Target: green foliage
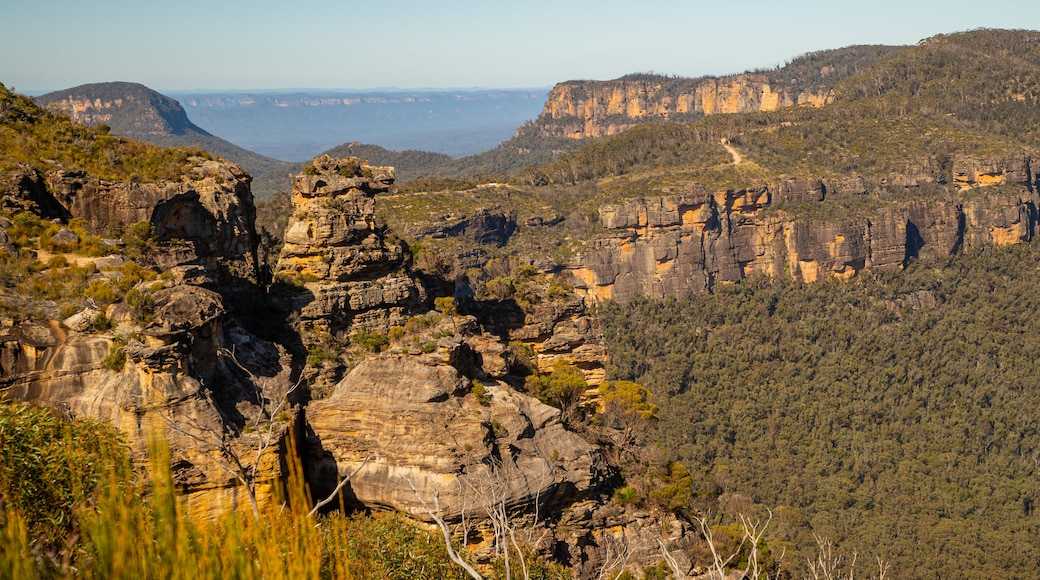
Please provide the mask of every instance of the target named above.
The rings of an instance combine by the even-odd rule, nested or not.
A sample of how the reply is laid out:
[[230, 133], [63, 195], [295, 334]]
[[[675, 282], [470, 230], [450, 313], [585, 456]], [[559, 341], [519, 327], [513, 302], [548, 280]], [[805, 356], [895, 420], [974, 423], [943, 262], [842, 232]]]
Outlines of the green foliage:
[[112, 427], [92, 420], [65, 421], [49, 410], [0, 399], [0, 489], [4, 504], [0, 510], [0, 527], [4, 527], [15, 518], [21, 518], [38, 554], [64, 547], [66, 538], [75, 530], [75, 510], [93, 510], [97, 489], [109, 477], [109, 483], [127, 482], [130, 471], [129, 453]]
[[339, 358], [333, 351], [326, 347], [319, 345], [313, 345], [308, 348], [307, 365], [311, 367], [318, 367], [327, 362], [335, 362]]
[[454, 316], [458, 314], [458, 312], [453, 297], [446, 296], [444, 297], [438, 297], [434, 299], [435, 310], [447, 316]]
[[387, 337], [390, 342], [396, 342], [401, 340], [406, 334], [406, 329], [401, 326], [392, 326], [388, 331]]
[[618, 175], [667, 159], [671, 163], [704, 166], [719, 165], [729, 163], [730, 157], [710, 128], [702, 125], [649, 124], [634, 127], [616, 136], [592, 141], [583, 147], [547, 164], [527, 167], [520, 178], [529, 185], [565, 184]]
[[[990, 248], [934, 263], [915, 262], [903, 271], [877, 272], [845, 282], [808, 284], [752, 278], [740, 284], [716, 287], [712, 293], [656, 301], [637, 299], [625, 306], [607, 305], [600, 312], [617, 377], [638, 381], [653, 391], [660, 406], [658, 428], [650, 435], [691, 469], [694, 493], [709, 485], [723, 493], [740, 493], [779, 510], [782, 537], [803, 552], [813, 545], [812, 531], [830, 538], [847, 550], [888, 558], [899, 577], [1028, 575], [1040, 553], [1040, 534], [1033, 500], [1040, 492], [1032, 450], [1040, 448], [1040, 421], [1031, 410], [1040, 404], [1040, 391], [1030, 388], [1040, 375], [1034, 352], [1040, 348], [1040, 322], [1037, 318], [1040, 250], [1035, 243], [1003, 248]], [[674, 498], [686, 493], [676, 485]]]
[[102, 365], [110, 370], [117, 372], [121, 372], [125, 365], [127, 359], [125, 350], [128, 340], [124, 337], [117, 337], [111, 344], [107, 355], [102, 360]]
[[607, 412], [617, 415], [621, 418], [630, 418], [656, 422], [657, 418], [658, 407], [649, 402], [650, 392], [643, 386], [633, 382], [621, 380], [622, 381], [604, 381], [597, 390], [602, 398], [603, 405]]
[[440, 322], [442, 315], [436, 311], [432, 311], [424, 314], [416, 315], [411, 316], [405, 323], [404, 329], [409, 333], [416, 334], [435, 325]]
[[[104, 312], [100, 312], [91, 322], [91, 328], [96, 332], [104, 332], [113, 329], [115, 325], [114, 321], [110, 320]], [[125, 362], [125, 357], [122, 364], [114, 360], [110, 361], [107, 357], [102, 361], [105, 366], [114, 370], [120, 370]], [[113, 368], [113, 366], [117, 366], [119, 368]], [[109, 356], [113, 353], [110, 351]]]
[[485, 385], [481, 382], [473, 379], [471, 391], [474, 395], [480, 405], [485, 407], [490, 405], [490, 397], [486, 390]]
[[360, 331], [351, 336], [351, 342], [356, 345], [370, 352], [377, 353], [385, 349], [389, 342], [387, 336], [382, 334], [365, 331]]
[[650, 491], [650, 499], [659, 507], [667, 511], [679, 511], [689, 507], [694, 496], [693, 482], [690, 472], [680, 461], [671, 461], [667, 466], [667, 471], [662, 475], [660, 486]]
[[136, 256], [145, 251], [154, 240], [155, 236], [154, 226], [148, 221], [139, 221], [130, 226], [124, 234], [122, 239], [126, 245], [129, 255]]
[[614, 491], [613, 500], [616, 504], [623, 506], [636, 503], [640, 501], [638, 490], [632, 486], [625, 486]]
[[143, 323], [150, 321], [152, 314], [152, 292], [147, 289], [131, 288], [125, 295], [124, 300], [128, 308], [132, 318], [136, 321]]
[[588, 387], [583, 373], [575, 365], [559, 360], [554, 363], [552, 372], [543, 376], [529, 375], [525, 384], [526, 389], [543, 402], [566, 411], [572, 410]]
[[90, 281], [86, 288], [84, 293], [86, 297], [93, 300], [99, 307], [103, 308], [110, 304], [116, 302], [117, 298], [115, 291], [107, 280], [99, 279], [95, 279]]

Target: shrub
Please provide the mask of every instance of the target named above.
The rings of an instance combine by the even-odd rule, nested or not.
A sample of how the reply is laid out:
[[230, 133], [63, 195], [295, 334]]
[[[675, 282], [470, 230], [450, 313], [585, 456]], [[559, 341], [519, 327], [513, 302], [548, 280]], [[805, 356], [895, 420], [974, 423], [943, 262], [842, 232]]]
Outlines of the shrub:
[[473, 380], [471, 391], [481, 406], [490, 406], [490, 398], [486, 391], [484, 384], [477, 380]]
[[337, 355], [327, 348], [319, 345], [315, 345], [308, 348], [307, 365], [316, 368], [326, 362], [332, 362], [337, 360]]
[[114, 340], [110, 346], [109, 352], [102, 361], [103, 366], [115, 372], [121, 372], [123, 369], [127, 360], [125, 350], [127, 340], [123, 337], [119, 337]]
[[107, 280], [92, 280], [85, 290], [85, 296], [93, 300], [101, 307], [116, 302], [118, 298], [112, 287]]
[[361, 347], [370, 352], [377, 353], [383, 350], [389, 343], [387, 336], [376, 333], [364, 331], [360, 331], [351, 336], [351, 342], [356, 345]]
[[151, 320], [152, 312], [152, 293], [150, 289], [143, 290], [136, 288], [132, 288], [126, 294], [124, 300], [133, 319], [143, 323]]
[[632, 486], [626, 486], [616, 490], [613, 495], [613, 501], [618, 505], [623, 506], [637, 503], [639, 500], [638, 490]]
[[455, 316], [457, 313], [457, 309], [453, 297], [438, 297], [434, 299], [435, 309], [445, 315], [450, 316]]
[[4, 504], [0, 519], [9, 519], [15, 514], [21, 518], [39, 553], [46, 553], [65, 545], [65, 539], [75, 528], [75, 509], [90, 511], [98, 487], [107, 475], [128, 479], [130, 472], [129, 455], [116, 430], [105, 424], [92, 420], [64, 420], [51, 411], [17, 402], [0, 400], [0, 489]]
[[558, 360], [554, 365], [553, 371], [549, 375], [538, 376], [534, 375], [530, 376], [525, 384], [532, 392], [538, 398], [543, 402], [566, 411], [573, 408], [588, 387], [587, 383], [581, 370], [571, 364]]

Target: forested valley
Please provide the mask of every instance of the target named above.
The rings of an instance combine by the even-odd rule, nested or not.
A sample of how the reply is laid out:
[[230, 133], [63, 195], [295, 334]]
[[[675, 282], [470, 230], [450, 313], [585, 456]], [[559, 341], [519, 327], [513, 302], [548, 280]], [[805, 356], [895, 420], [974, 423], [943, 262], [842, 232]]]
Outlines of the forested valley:
[[1040, 490], [1040, 430], [1037, 350], [1040, 346], [1040, 325], [1035, 314], [1040, 304], [1040, 246], [1035, 242], [1012, 247], [987, 249], [932, 263], [912, 262], [905, 270], [863, 274], [850, 281], [809, 284], [759, 278], [717, 287], [710, 293], [602, 306], [600, 310], [617, 377], [641, 382], [653, 392], [661, 421], [646, 439], [674, 452], [691, 473], [694, 493], [703, 505], [713, 505], [719, 522], [732, 522], [742, 513], [775, 514], [772, 538], [797, 568], [803, 547], [816, 545], [814, 533], [869, 564], [878, 556], [891, 563], [895, 577], [932, 578], [1031, 577], [1037, 570], [1040, 521], [1035, 507]]

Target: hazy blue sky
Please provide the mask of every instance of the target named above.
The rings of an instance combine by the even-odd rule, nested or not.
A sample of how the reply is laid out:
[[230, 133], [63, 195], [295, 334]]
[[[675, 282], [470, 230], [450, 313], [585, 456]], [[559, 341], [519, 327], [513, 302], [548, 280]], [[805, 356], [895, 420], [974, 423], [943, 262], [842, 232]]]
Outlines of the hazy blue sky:
[[351, 0], [276, 1], [272, 0], [0, 0], [0, 81], [21, 91], [54, 90], [91, 82], [134, 81], [161, 90], [222, 88], [541, 87], [572, 79], [609, 79], [633, 72], [653, 72], [684, 76], [731, 73], [777, 65], [803, 52], [859, 44], [911, 44], [935, 34], [979, 27], [1040, 29], [1040, 4], [1037, 0], [939, 1], [899, 0], [842, 1], [676, 0], [385, 0], [366, 2]]

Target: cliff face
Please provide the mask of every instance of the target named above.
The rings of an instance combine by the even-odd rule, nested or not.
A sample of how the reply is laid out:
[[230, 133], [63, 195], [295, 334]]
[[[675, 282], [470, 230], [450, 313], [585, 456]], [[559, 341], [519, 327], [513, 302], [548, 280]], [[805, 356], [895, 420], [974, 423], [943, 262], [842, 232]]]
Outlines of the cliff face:
[[744, 74], [716, 79], [622, 79], [601, 82], [579, 81], [558, 84], [550, 93], [536, 124], [543, 135], [578, 139], [617, 134], [638, 123], [688, 119], [712, 114], [768, 111], [795, 105], [821, 106], [833, 100], [829, 92], [790, 94], [781, 88], [775, 88], [764, 75]]
[[[963, 191], [946, 199], [921, 199], [887, 205], [864, 216], [799, 218], [784, 206], [789, 203], [825, 204], [828, 195], [867, 195], [861, 184], [817, 181], [789, 181], [762, 187], [709, 193], [693, 185], [686, 194], [634, 200], [600, 208], [600, 224], [611, 232], [592, 239], [575, 263], [564, 268], [575, 278], [580, 292], [594, 301], [610, 299], [624, 301], [637, 294], [660, 297], [687, 291], [703, 291], [717, 283], [736, 282], [756, 272], [774, 277], [787, 276], [808, 282], [853, 276], [864, 269], [900, 267], [913, 257], [941, 256], [979, 245], [1016, 243], [1031, 240], [1036, 228], [1038, 199], [1030, 158], [982, 160], [959, 159], [954, 164], [955, 183]], [[920, 180], [911, 176], [892, 179], [915, 184]], [[986, 185], [1004, 185], [1000, 191], [977, 189]]]
[[[253, 229], [253, 206], [248, 177], [237, 166], [195, 158], [182, 179], [151, 184], [120, 183], [100, 180], [80, 171], [54, 171], [45, 176], [28, 170], [8, 183], [8, 204], [35, 206], [51, 218], [80, 218], [98, 233], [119, 231], [140, 221], [150, 222], [158, 243], [137, 261], [164, 273], [160, 279], [140, 282], [131, 289], [140, 297], [136, 312], [123, 300], [100, 309], [92, 306], [64, 320], [3, 319], [0, 334], [0, 385], [12, 397], [58, 409], [68, 415], [103, 419], [122, 429], [139, 460], [145, 460], [149, 437], [160, 433], [169, 445], [175, 482], [184, 490], [189, 510], [202, 515], [251, 505], [240, 476], [248, 480], [256, 497], [263, 501], [284, 472], [281, 443], [287, 433], [288, 419], [271, 423], [270, 432], [254, 428], [291, 389], [289, 356], [278, 346], [253, 336], [231, 314], [237, 300], [247, 295], [255, 301], [257, 237]], [[98, 269], [96, 281], [117, 280], [127, 259], [112, 255], [98, 258], [70, 257]], [[247, 473], [235, 473], [233, 457], [258, 457]]]
[[183, 179], [144, 184], [103, 180], [81, 171], [53, 170], [44, 175], [30, 168], [10, 176], [7, 188], [13, 199], [9, 203], [24, 205], [23, 200], [37, 207], [46, 218], [57, 219], [80, 218], [87, 221], [91, 230], [98, 233], [120, 232], [139, 222], [150, 222], [158, 242], [179, 242], [167, 253], [155, 256], [161, 268], [192, 264], [254, 282], [258, 279], [257, 248], [259, 240], [254, 227], [255, 211], [249, 176], [238, 165], [193, 157]]
[[[249, 496], [234, 472], [232, 456], [251, 459], [258, 451], [255, 473], [247, 474], [259, 502], [268, 501], [277, 482], [285, 475], [281, 444], [287, 434], [288, 422], [275, 425], [271, 433], [241, 433], [244, 427], [264, 414], [264, 402], [283, 399], [289, 384], [288, 372], [269, 364], [282, 356], [278, 348], [251, 335], [229, 319], [219, 294], [194, 285], [174, 284], [153, 293], [154, 321], [127, 340], [130, 324], [117, 307], [108, 311], [121, 324], [111, 332], [76, 331], [60, 327], [55, 320], [48, 324], [11, 320], [0, 335], [0, 382], [11, 397], [58, 409], [73, 417], [91, 417], [109, 422], [123, 431], [138, 460], [145, 461], [148, 440], [161, 434], [170, 450], [174, 482], [183, 490], [189, 511], [204, 518], [229, 509], [250, 509]], [[117, 371], [106, 364], [106, 357], [118, 349], [124, 353], [126, 361]], [[241, 364], [263, 376], [259, 379], [242, 370]]]

